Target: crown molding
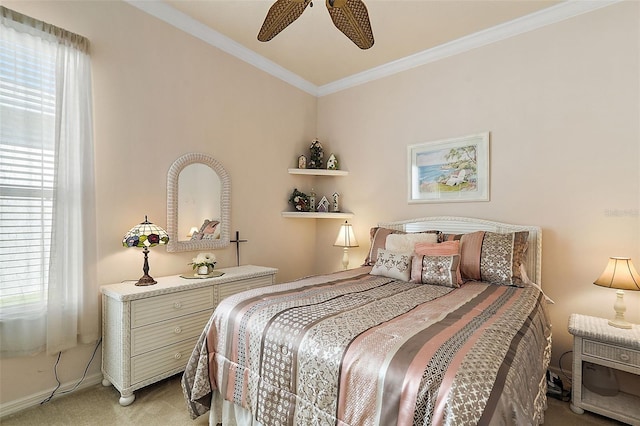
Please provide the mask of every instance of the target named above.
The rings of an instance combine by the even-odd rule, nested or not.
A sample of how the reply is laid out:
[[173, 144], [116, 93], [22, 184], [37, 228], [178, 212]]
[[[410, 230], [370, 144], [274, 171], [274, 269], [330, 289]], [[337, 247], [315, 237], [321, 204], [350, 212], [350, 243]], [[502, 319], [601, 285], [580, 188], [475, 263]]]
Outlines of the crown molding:
[[314, 96], [318, 96], [318, 87], [292, 72], [247, 48], [231, 39], [161, 1], [124, 0], [125, 2], [217, 48], [277, 78]]
[[243, 61], [275, 77], [316, 97], [321, 97], [430, 63], [515, 36], [623, 1], [624, 0], [569, 0], [528, 15], [414, 54], [321, 86], [317, 86], [301, 77], [238, 43], [161, 1], [124, 0], [129, 4]]
[[586, 13], [617, 3], [623, 0], [595, 0], [591, 1], [575, 0], [568, 0], [554, 6], [463, 37], [449, 42], [353, 75], [319, 87], [318, 92], [318, 98], [398, 73], [487, 45]]

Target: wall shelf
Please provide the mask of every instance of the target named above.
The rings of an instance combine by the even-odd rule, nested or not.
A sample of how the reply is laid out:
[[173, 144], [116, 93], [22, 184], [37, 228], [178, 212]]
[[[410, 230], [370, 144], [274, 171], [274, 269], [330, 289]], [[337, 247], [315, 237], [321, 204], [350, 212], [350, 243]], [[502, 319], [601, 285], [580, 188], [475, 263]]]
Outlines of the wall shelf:
[[322, 176], [347, 176], [349, 171], [343, 170], [339, 170], [317, 169], [309, 169], [289, 168], [288, 171], [289, 174], [307, 175]]
[[[349, 219], [353, 217], [353, 213], [347, 212], [308, 212], [286, 211], [282, 213], [282, 217], [287, 218], [319, 219]], [[294, 175], [321, 176], [347, 176], [349, 171], [343, 170], [319, 169], [311, 169], [289, 168], [287, 173]]]
[[322, 212], [282, 212], [282, 217], [289, 218], [295, 218], [318, 219], [349, 219], [353, 217], [353, 213], [347, 212], [328, 213]]

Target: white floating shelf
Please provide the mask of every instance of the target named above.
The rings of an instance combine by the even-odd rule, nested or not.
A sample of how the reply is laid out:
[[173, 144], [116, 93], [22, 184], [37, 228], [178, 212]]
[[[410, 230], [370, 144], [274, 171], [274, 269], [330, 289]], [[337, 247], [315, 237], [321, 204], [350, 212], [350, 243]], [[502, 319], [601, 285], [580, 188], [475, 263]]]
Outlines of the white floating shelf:
[[282, 212], [282, 217], [289, 218], [296, 218], [319, 219], [347, 219], [352, 218], [355, 214], [348, 212], [328, 213], [320, 212]]
[[289, 174], [307, 175], [324, 176], [347, 176], [349, 171], [343, 170], [339, 170], [317, 169], [309, 169], [289, 168], [288, 171]]

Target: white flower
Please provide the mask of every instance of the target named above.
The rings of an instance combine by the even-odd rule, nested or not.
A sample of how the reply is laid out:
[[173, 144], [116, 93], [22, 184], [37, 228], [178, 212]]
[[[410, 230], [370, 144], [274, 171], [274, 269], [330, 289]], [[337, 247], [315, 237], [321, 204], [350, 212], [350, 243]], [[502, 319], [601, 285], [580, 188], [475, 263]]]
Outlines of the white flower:
[[193, 265], [193, 269], [196, 269], [201, 266], [214, 266], [216, 262], [216, 256], [211, 253], [199, 253], [196, 257], [192, 259], [191, 265]]

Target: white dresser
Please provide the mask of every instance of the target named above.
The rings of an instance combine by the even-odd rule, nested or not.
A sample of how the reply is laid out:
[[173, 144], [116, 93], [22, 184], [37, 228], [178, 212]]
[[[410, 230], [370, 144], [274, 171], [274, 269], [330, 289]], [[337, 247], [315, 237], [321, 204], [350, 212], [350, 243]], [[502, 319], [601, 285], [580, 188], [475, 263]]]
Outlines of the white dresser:
[[225, 274], [219, 277], [200, 279], [186, 279], [177, 275], [157, 278], [157, 284], [149, 286], [135, 286], [133, 281], [102, 286], [102, 358], [103, 386], [112, 385], [121, 392], [120, 405], [125, 406], [131, 404], [135, 398], [134, 391], [162, 379], [183, 371], [199, 336], [203, 330], [215, 307], [224, 298], [241, 291], [274, 284], [277, 269], [250, 265], [215, 270]]

